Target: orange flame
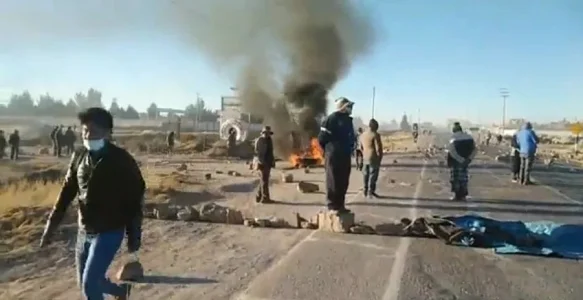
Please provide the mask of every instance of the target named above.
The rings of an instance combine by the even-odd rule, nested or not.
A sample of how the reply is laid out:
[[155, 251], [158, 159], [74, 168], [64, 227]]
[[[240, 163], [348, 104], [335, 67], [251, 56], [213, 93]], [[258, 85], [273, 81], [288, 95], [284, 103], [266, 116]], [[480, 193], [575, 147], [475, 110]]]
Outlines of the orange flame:
[[290, 155], [289, 159], [290, 163], [294, 166], [300, 166], [302, 158], [306, 158], [315, 159], [317, 164], [322, 164], [324, 156], [323, 155], [323, 151], [319, 144], [317, 138], [312, 138], [310, 141], [310, 145], [301, 153], [294, 154]]

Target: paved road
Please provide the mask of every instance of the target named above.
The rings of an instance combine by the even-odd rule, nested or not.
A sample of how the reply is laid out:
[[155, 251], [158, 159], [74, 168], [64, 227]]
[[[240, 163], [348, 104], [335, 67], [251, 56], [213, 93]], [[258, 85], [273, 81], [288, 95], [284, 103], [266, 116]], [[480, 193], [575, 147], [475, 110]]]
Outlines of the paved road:
[[[313, 232], [264, 272], [253, 280], [248, 287], [237, 299], [246, 300], [319, 300], [326, 299], [399, 300], [464, 299], [506, 300], [523, 299], [554, 299], [559, 300], [580, 299], [583, 292], [583, 265], [577, 261], [525, 256], [500, 256], [489, 250], [451, 247], [437, 240], [355, 235], [342, 235]], [[387, 199], [369, 200], [356, 193], [350, 194], [350, 208], [357, 213], [357, 219], [374, 225], [401, 218], [440, 214], [447, 215], [473, 212], [496, 218], [530, 220], [544, 219], [565, 222], [578, 222], [583, 214], [579, 200], [560, 193], [556, 188], [541, 185], [524, 187], [512, 184], [509, 180], [507, 169], [486, 156], [477, 157], [471, 175], [471, 198], [467, 203], [451, 202], [447, 185], [448, 173], [433, 160], [425, 161], [421, 158], [412, 156], [393, 163], [390, 157], [385, 160], [389, 162], [379, 180], [379, 191]], [[354, 193], [361, 184], [358, 174], [353, 174], [351, 189]], [[583, 181], [571, 174], [566, 184], [575, 186]], [[557, 175], [537, 173], [537, 180]], [[439, 136], [439, 143], [447, 137]]]

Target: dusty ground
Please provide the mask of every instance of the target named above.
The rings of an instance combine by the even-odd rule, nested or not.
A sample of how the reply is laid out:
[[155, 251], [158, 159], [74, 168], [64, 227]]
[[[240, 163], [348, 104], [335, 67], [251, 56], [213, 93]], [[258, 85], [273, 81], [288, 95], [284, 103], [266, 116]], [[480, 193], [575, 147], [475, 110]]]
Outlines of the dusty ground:
[[[560, 300], [579, 299], [583, 289], [583, 269], [578, 262], [555, 259], [517, 256], [498, 256], [487, 250], [462, 249], [444, 245], [436, 240], [417, 240], [377, 236], [337, 235], [305, 230], [256, 229], [239, 226], [148, 220], [146, 224], [143, 250], [140, 254], [148, 274], [143, 282], [136, 284], [134, 299], [247, 299], [251, 300], [392, 299], [555, 299]], [[547, 219], [576, 223], [583, 214], [581, 199], [570, 198], [552, 186], [516, 187], [508, 181], [506, 167], [495, 163], [488, 156], [481, 156], [472, 172], [471, 199], [468, 203], [454, 203], [448, 200], [447, 174], [434, 159], [424, 160], [420, 154], [412, 153], [416, 147], [404, 138], [395, 147], [400, 154], [389, 154], [379, 181], [379, 192], [388, 198], [373, 201], [364, 199], [360, 193], [361, 177], [356, 171], [352, 173], [348, 198], [349, 206], [357, 215], [357, 219], [373, 224], [406, 217], [434, 214], [452, 214], [474, 212], [505, 219]], [[157, 155], [139, 157], [146, 177], [154, 188], [171, 187], [174, 192], [165, 194], [176, 202], [191, 204], [212, 201], [241, 209], [246, 215], [290, 217], [294, 210], [308, 216], [323, 208], [324, 194], [301, 194], [295, 190], [295, 185], [278, 182], [280, 170], [273, 173], [272, 196], [281, 204], [255, 205], [252, 200], [256, 178], [242, 161], [225, 161], [179, 156], [171, 158]], [[0, 255], [0, 299], [75, 299], [79, 297], [73, 266], [74, 225], [64, 226], [60, 241], [49, 249], [40, 251], [30, 245]], [[323, 169], [313, 169], [309, 175], [299, 170], [290, 171], [296, 179], [308, 180], [323, 186]], [[423, 136], [421, 145], [444, 143], [445, 137], [438, 136], [436, 141]], [[581, 178], [571, 173], [564, 185], [581, 185]], [[242, 177], [214, 174], [216, 170], [241, 172]], [[203, 173], [214, 173], [210, 182], [202, 181]], [[539, 172], [536, 180], [557, 176]], [[184, 162], [188, 171], [177, 172], [176, 168]], [[124, 261], [122, 252], [113, 269]]]

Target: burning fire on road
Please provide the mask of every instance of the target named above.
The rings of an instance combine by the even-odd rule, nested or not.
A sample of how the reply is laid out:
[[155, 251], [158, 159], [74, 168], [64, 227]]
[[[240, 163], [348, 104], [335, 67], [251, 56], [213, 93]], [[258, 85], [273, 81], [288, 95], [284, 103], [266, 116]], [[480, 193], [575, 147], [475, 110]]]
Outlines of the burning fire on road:
[[303, 150], [297, 153], [290, 155], [289, 159], [291, 164], [296, 168], [303, 168], [308, 167], [319, 166], [323, 165], [324, 159], [323, 151], [318, 142], [317, 138], [312, 138], [310, 141], [310, 145]]

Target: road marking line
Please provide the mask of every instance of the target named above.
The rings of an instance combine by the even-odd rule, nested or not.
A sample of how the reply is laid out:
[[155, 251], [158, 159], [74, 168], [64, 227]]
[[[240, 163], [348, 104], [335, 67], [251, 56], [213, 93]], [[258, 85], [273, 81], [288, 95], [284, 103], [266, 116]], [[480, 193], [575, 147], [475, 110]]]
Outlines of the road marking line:
[[[389, 277], [388, 284], [382, 299], [385, 300], [398, 300], [402, 279], [405, 270], [405, 266], [407, 257], [407, 253], [411, 243], [411, 238], [401, 238], [395, 254], [395, 256]], [[410, 210], [410, 217], [413, 221], [417, 216], [417, 210], [416, 206], [422, 190], [423, 184], [423, 177], [424, 177], [427, 165], [427, 160], [423, 165], [421, 172], [421, 179], [418, 183], [412, 201], [413, 206]]]
[[[244, 300], [255, 299], [257, 298], [250, 298], [247, 293], [248, 293], [250, 289], [260, 277], [276, 269], [285, 263], [292, 255], [298, 251], [302, 245], [310, 241], [315, 239], [314, 236], [319, 230], [314, 230], [309, 234], [294, 245], [287, 253], [283, 254], [279, 260], [273, 264], [268, 267], [267, 269], [260, 273], [256, 276], [248, 283], [247, 288], [232, 299]], [[358, 196], [363, 192], [359, 192], [354, 194], [350, 197], [350, 201]]]
[[319, 242], [323, 241], [325, 242], [336, 243], [354, 246], [367, 248], [377, 250], [395, 250], [395, 246], [383, 246], [371, 243], [364, 242], [359, 240], [358, 241], [348, 240], [335, 239], [327, 238], [311, 238], [306, 241], [309, 242]]
[[[543, 184], [534, 177], [532, 176], [530, 177], [539, 183], [535, 186], [539, 186], [544, 188], [550, 191], [563, 198], [563, 199], [576, 204], [583, 205], [582, 201], [578, 201], [561, 192], [557, 189], [548, 185], [544, 184]], [[484, 168], [490, 175], [499, 180], [504, 181], [502, 177], [498, 175], [495, 174], [492, 170], [488, 168]]]

